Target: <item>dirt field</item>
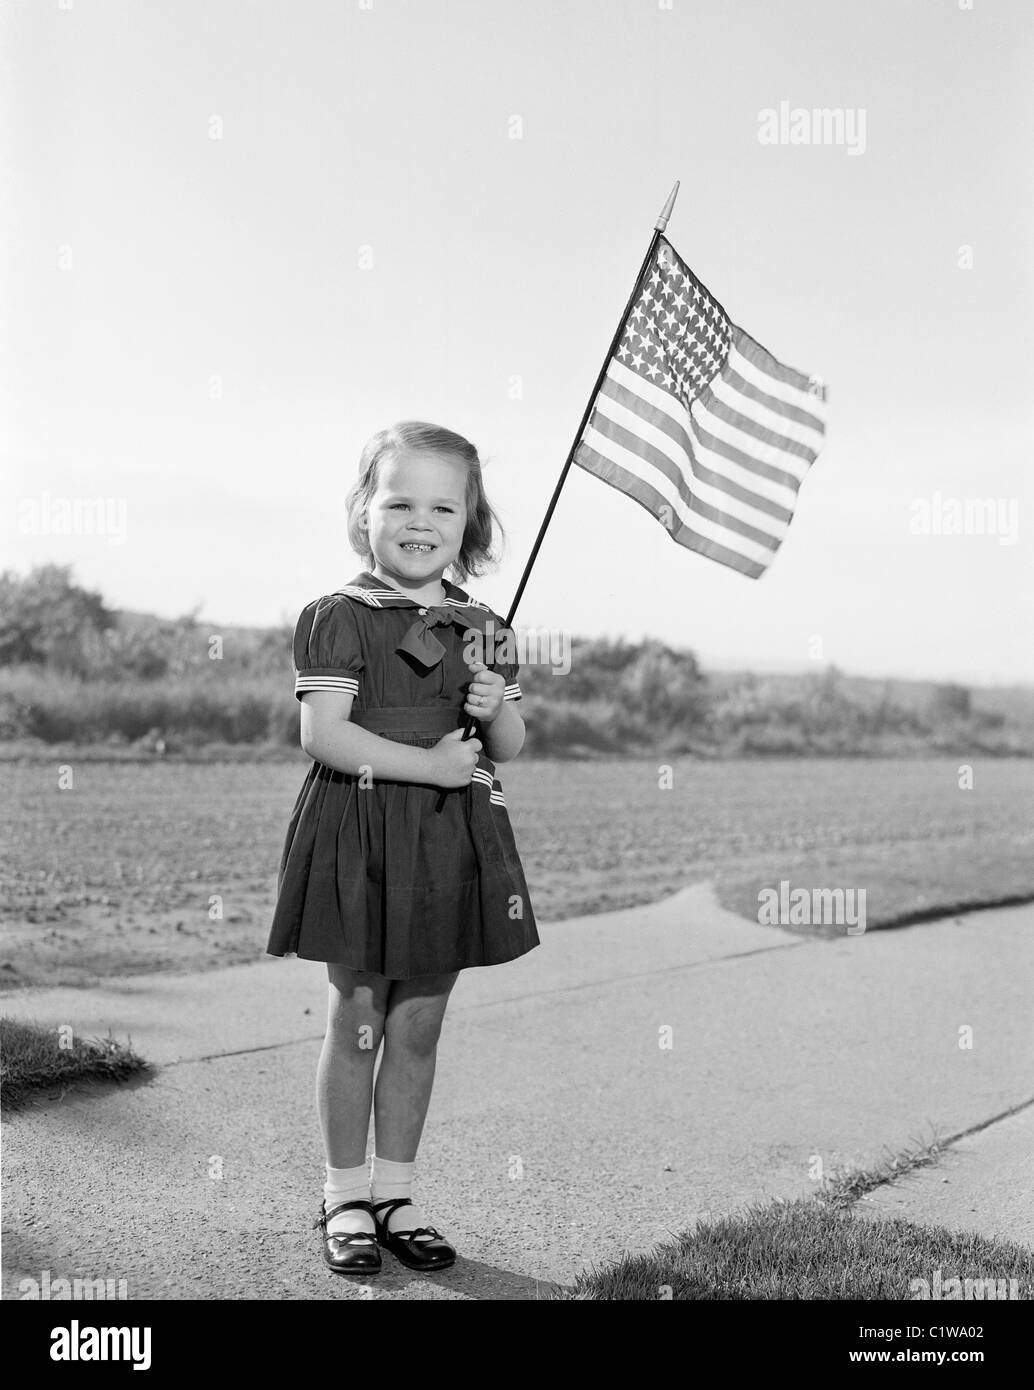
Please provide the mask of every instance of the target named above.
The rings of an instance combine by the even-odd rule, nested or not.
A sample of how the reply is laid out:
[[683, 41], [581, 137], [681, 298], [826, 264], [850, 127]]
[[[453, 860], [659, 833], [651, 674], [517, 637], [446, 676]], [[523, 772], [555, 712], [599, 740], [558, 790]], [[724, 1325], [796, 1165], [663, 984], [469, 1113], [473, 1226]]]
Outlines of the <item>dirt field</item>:
[[[658, 899], [695, 880], [715, 879], [725, 905], [756, 920], [759, 889], [788, 879], [793, 886], [866, 889], [868, 929], [931, 910], [1034, 897], [1034, 762], [990, 759], [975, 764], [973, 790], [959, 790], [958, 764], [952, 761], [783, 760], [717, 763], [677, 762], [668, 789], [655, 762], [518, 762], [500, 769], [538, 916], [544, 922]], [[129, 763], [60, 759], [4, 764], [5, 892], [1, 909], [0, 989], [39, 983], [88, 984], [113, 974], [216, 967], [263, 954], [284, 831], [308, 763], [300, 756], [289, 763]], [[73, 787], [59, 788], [59, 765], [72, 767]]]

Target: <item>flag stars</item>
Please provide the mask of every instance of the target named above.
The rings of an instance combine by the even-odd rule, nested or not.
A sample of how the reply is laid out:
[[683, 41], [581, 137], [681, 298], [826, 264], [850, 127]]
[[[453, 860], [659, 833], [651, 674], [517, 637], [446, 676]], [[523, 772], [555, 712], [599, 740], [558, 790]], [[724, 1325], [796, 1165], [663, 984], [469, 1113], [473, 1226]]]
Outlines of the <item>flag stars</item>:
[[618, 357], [643, 377], [661, 384], [669, 392], [693, 399], [722, 365], [729, 350], [731, 329], [719, 305], [666, 244], [660, 247], [651, 272], [642, 284], [638, 300], [629, 315]]

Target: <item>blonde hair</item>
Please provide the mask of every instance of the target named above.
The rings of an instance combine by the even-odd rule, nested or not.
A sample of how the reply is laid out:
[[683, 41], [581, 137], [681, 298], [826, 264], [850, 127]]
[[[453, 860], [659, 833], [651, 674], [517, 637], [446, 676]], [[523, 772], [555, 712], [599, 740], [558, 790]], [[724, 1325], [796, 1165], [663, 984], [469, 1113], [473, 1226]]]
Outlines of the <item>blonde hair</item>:
[[443, 427], [420, 421], [402, 421], [372, 436], [361, 451], [359, 477], [347, 495], [347, 532], [350, 545], [369, 567], [374, 560], [363, 518], [377, 487], [381, 464], [406, 452], [426, 452], [454, 458], [466, 466], [466, 523], [460, 551], [450, 568], [461, 583], [471, 576], [478, 576], [498, 558], [493, 548], [493, 527], [498, 531], [500, 540], [504, 538], [503, 528], [484, 491], [481, 462], [476, 447], [462, 436]]

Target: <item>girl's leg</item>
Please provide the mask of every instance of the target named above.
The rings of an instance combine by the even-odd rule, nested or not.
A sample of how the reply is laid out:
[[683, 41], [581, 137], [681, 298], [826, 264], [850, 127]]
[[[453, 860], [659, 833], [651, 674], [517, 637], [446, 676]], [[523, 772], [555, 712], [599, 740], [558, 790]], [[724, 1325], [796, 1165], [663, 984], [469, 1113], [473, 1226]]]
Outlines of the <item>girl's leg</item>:
[[[375, 1091], [375, 1148], [373, 1200], [399, 1195], [409, 1195], [409, 1185], [429, 1103], [435, 1073], [436, 1051], [448, 998], [459, 972], [392, 982], [384, 1022], [384, 1048]], [[402, 1230], [425, 1224], [420, 1210], [407, 1206], [389, 1217], [389, 1229]]]
[[384, 1053], [377, 1079], [375, 1098], [376, 1153], [393, 1161], [409, 1163], [414, 1161], [429, 1103], [435, 1071], [437, 1045], [449, 995], [458, 977], [457, 972], [392, 982], [384, 1022]]
[[[356, 1184], [354, 1197], [342, 1187], [337, 1200], [367, 1200], [367, 1191], [359, 1191], [361, 1175], [355, 1170], [365, 1164], [375, 1061], [383, 1034], [387, 999], [392, 982], [380, 976], [351, 970], [339, 964], [328, 963], [329, 992], [327, 1029], [317, 1068], [316, 1098], [328, 1169], [328, 1188], [332, 1192], [327, 1208], [337, 1204], [332, 1190], [335, 1184]], [[329, 1230], [369, 1230], [370, 1218], [356, 1210], [343, 1213], [331, 1222]]]

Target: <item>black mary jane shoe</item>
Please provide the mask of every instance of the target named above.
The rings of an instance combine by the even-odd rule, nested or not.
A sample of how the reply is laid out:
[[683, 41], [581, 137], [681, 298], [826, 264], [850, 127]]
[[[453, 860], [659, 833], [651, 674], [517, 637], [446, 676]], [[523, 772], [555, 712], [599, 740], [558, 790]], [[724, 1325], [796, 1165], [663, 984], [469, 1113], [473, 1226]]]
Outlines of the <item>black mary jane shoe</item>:
[[[413, 1204], [409, 1198], [403, 1199], [391, 1199], [373, 1204], [378, 1242], [408, 1268], [417, 1271], [434, 1271], [444, 1269], [454, 1264], [456, 1259], [456, 1249], [433, 1227], [421, 1227], [401, 1232], [389, 1232], [388, 1221], [395, 1210], [403, 1206]], [[430, 1236], [430, 1240], [416, 1238]]]
[[328, 1267], [336, 1273], [365, 1276], [378, 1274], [383, 1266], [377, 1237], [371, 1232], [327, 1232], [327, 1222], [340, 1212], [352, 1209], [365, 1209], [373, 1218], [376, 1227], [376, 1219], [370, 1202], [360, 1200], [343, 1203], [327, 1211], [324, 1201], [317, 1219], [313, 1224], [322, 1231], [322, 1248], [323, 1258]]

